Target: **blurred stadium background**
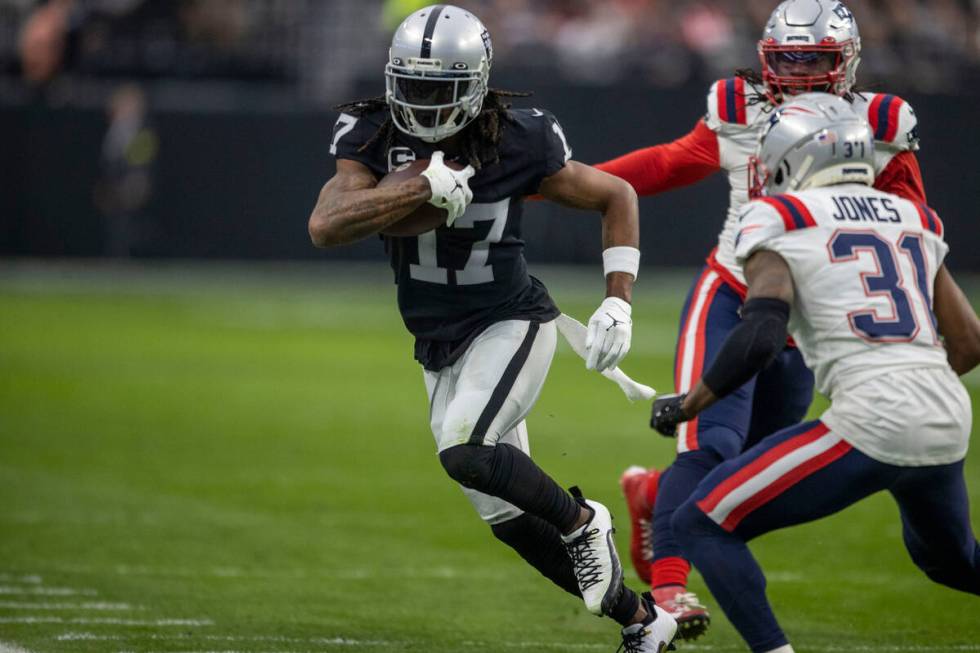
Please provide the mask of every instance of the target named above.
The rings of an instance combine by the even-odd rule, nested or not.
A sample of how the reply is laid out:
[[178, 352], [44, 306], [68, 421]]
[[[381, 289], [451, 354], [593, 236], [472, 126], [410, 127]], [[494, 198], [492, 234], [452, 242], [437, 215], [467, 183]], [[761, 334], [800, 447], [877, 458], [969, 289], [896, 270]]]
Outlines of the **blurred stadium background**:
[[[0, 647], [0, 652], [76, 651], [307, 650], [422, 651], [613, 650], [615, 632], [529, 572], [489, 537], [433, 457], [421, 379], [398, 316], [384, 256], [376, 240], [325, 252], [310, 247], [305, 224], [320, 186], [334, 171], [328, 150], [337, 102], [381, 94], [388, 37], [401, 18], [426, 3], [405, 0], [0, 0]], [[579, 161], [593, 162], [685, 134], [703, 114], [707, 85], [737, 68], [756, 66], [754, 43], [776, 0], [481, 0], [463, 3], [488, 23], [497, 51], [492, 86], [535, 93], [527, 105], [547, 107], [560, 118]], [[770, 593], [800, 651], [980, 651], [980, 603], [929, 584], [904, 556], [894, 505], [878, 497], [825, 522], [766, 537], [756, 546], [771, 576]], [[980, 306], [980, 187], [976, 172], [980, 86], [980, 0], [854, 0], [865, 45], [859, 79], [865, 87], [900, 94], [918, 110], [922, 140], [921, 163], [931, 203], [944, 219], [952, 251], [948, 264]], [[645, 430], [646, 406], [627, 405], [612, 385], [585, 373], [574, 353], [561, 349], [544, 394], [530, 421], [535, 456], [563, 483], [579, 483], [625, 518], [615, 481], [627, 463], [669, 463], [672, 445]], [[720, 176], [703, 185], [642, 201], [644, 268], [636, 301], [636, 341], [626, 369], [660, 389], [669, 388], [676, 319], [692, 272], [713, 244], [728, 197]], [[600, 295], [598, 219], [535, 203], [524, 217], [529, 260], [566, 311], [585, 319]], [[714, 630], [693, 651], [744, 650], [719, 613]], [[980, 524], [980, 461], [967, 459], [975, 528]], [[980, 401], [980, 373], [965, 378], [975, 405]]]
[[[133, 0], [0, 0], [0, 160], [7, 189], [0, 203], [0, 254], [20, 256], [97, 256], [334, 259], [377, 257], [376, 242], [323, 254], [310, 248], [303, 225], [320, 186], [333, 171], [328, 149], [336, 103], [382, 94], [387, 41], [399, 18], [425, 3], [414, 0], [188, 0], [157, 2]], [[707, 84], [739, 67], [756, 66], [754, 44], [774, 0], [731, 1], [581, 0], [485, 0], [462, 3], [487, 20], [497, 53], [491, 84], [501, 88], [534, 91], [531, 102], [551, 109], [562, 122], [577, 159], [591, 163], [686, 133], [703, 113]], [[918, 110], [923, 147], [921, 160], [930, 199], [946, 222], [954, 247], [953, 269], [979, 268], [980, 234], [973, 217], [980, 200], [980, 187], [972, 173], [978, 140], [974, 132], [980, 91], [980, 4], [974, 0], [862, 0], [853, 3], [865, 41], [860, 79], [866, 87], [901, 94]], [[721, 175], [711, 183], [644, 202], [646, 264], [696, 266], [713, 241], [727, 197]], [[526, 232], [532, 261], [596, 262], [599, 253], [592, 223], [542, 205], [532, 209]], [[552, 247], [534, 248], [545, 237]]]

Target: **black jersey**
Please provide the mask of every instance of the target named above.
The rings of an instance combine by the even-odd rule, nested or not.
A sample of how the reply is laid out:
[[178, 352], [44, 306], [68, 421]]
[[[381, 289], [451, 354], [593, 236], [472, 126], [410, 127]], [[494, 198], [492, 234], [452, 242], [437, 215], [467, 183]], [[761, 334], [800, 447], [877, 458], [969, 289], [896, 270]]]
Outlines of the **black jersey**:
[[[451, 227], [443, 226], [415, 237], [384, 237], [398, 287], [398, 303], [405, 325], [416, 338], [415, 357], [425, 368], [434, 371], [453, 363], [480, 332], [493, 323], [509, 319], [552, 320], [560, 313], [541, 282], [528, 274], [521, 235], [521, 221], [524, 197], [536, 193], [543, 179], [561, 170], [572, 154], [564, 135], [553, 114], [537, 109], [509, 110], [512, 121], [502, 121], [503, 129], [498, 150], [500, 161], [485, 165], [468, 181], [474, 200]], [[439, 147], [396, 131], [390, 148], [380, 138], [363, 151], [359, 151], [388, 117], [387, 108], [358, 117], [342, 114], [336, 124], [331, 152], [338, 158], [355, 160], [367, 166], [379, 179], [399, 165], [418, 159], [428, 159]]]

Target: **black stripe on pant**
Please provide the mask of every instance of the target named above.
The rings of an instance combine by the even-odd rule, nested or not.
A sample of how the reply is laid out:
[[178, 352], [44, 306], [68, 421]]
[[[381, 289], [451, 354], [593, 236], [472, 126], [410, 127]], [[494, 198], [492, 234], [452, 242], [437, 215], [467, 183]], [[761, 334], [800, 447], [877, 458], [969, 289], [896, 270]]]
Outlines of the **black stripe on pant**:
[[528, 358], [540, 326], [538, 322], [530, 322], [524, 339], [510, 360], [500, 380], [494, 389], [488, 402], [477, 421], [468, 443], [472, 445], [482, 445], [490, 426], [504, 404]]

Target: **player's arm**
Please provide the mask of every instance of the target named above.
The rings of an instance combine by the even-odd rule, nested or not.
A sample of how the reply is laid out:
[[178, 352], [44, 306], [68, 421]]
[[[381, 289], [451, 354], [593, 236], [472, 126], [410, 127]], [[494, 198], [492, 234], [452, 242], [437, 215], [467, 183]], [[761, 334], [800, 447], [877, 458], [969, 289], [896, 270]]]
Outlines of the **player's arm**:
[[637, 195], [631, 186], [622, 180], [587, 165], [569, 160], [559, 171], [543, 180], [538, 191], [545, 198], [567, 207], [601, 211], [604, 270], [606, 282], [606, 298], [590, 320], [586, 345], [589, 353], [585, 362], [588, 368], [600, 370], [616, 367], [629, 350], [631, 335], [631, 295], [639, 264], [639, 212]]
[[792, 277], [787, 262], [778, 254], [764, 249], [753, 254], [745, 264], [744, 270], [748, 286], [748, 294], [741, 311], [741, 321], [730, 333], [709, 369], [687, 395], [671, 395], [660, 398], [654, 403], [651, 426], [666, 436], [674, 435], [677, 424], [691, 419], [718, 400], [735, 391], [768, 366], [785, 346], [790, 309], [794, 296]]
[[708, 127], [703, 120], [699, 120], [691, 132], [673, 142], [640, 149], [612, 160], [597, 164], [596, 168], [625, 180], [641, 195], [646, 196], [689, 185], [706, 178], [720, 169], [719, 147], [717, 134]]
[[[565, 166], [555, 174], [543, 180], [538, 192], [545, 198], [567, 207], [600, 211], [602, 215], [602, 241], [604, 250], [615, 247], [628, 247], [639, 249], [639, 213], [637, 196], [632, 188], [621, 180], [587, 165], [574, 161], [568, 161]], [[631, 302], [631, 293], [635, 275], [623, 272], [612, 272], [606, 275], [607, 296], [621, 298], [627, 302]]]
[[934, 310], [940, 331], [944, 337], [949, 364], [957, 374], [962, 375], [968, 373], [980, 363], [980, 320], [963, 292], [956, 283], [944, 264], [937, 273], [934, 292]]
[[337, 173], [323, 186], [308, 222], [309, 233], [314, 246], [327, 247], [352, 243], [378, 233], [404, 217], [432, 198], [432, 191], [427, 177], [419, 176], [390, 187], [377, 188], [377, 179], [366, 165], [352, 160], [337, 159]]
[[409, 214], [427, 201], [447, 211], [447, 221], [449, 225], [464, 212], [473, 197], [467, 183], [475, 170], [470, 166], [458, 171], [446, 166], [441, 150], [432, 154], [428, 167], [418, 176], [391, 186], [379, 187], [376, 179], [368, 167], [356, 161], [344, 159], [337, 159], [337, 173], [323, 187], [308, 223], [309, 233], [315, 246], [324, 247], [352, 243], [380, 232]]

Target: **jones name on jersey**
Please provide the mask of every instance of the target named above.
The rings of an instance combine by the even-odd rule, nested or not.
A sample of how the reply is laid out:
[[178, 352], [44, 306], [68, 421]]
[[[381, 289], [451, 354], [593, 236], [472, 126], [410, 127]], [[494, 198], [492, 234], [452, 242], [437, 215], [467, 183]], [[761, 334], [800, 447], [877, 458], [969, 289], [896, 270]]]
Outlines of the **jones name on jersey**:
[[[409, 331], [416, 337], [415, 356], [427, 369], [436, 370], [453, 363], [482, 330], [496, 322], [512, 319], [553, 320], [560, 313], [541, 282], [528, 274], [521, 235], [523, 198], [536, 193], [543, 179], [560, 171], [572, 155], [562, 129], [551, 113], [537, 109], [510, 109], [503, 128], [496, 162], [485, 162], [469, 182], [474, 201], [454, 223], [414, 237], [385, 237], [385, 247], [395, 274], [400, 312]], [[357, 161], [368, 167], [379, 179], [398, 166], [417, 159], [428, 159], [439, 147], [394, 130], [390, 144], [381, 138], [370, 141], [389, 116], [387, 108], [360, 116], [342, 114], [336, 123], [331, 151], [337, 158]]]

